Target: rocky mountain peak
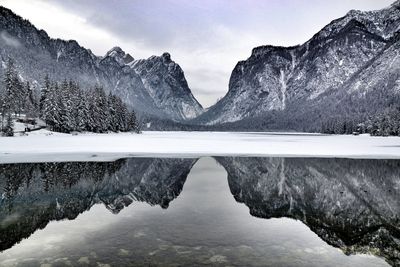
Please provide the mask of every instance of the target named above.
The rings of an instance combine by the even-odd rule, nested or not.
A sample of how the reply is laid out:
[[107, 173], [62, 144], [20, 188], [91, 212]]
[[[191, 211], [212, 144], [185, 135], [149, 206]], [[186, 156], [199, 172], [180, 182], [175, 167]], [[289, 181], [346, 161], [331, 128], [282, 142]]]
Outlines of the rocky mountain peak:
[[395, 8], [400, 9], [400, 0], [398, 0], [394, 2], [391, 6], [391, 8]]
[[252, 51], [251, 56], [256, 56], [254, 57], [261, 56], [266, 55], [266, 54], [275, 52], [280, 53], [278, 52], [283, 52], [286, 50], [293, 50], [297, 48], [298, 48], [298, 46], [288, 47], [277, 46], [267, 45], [263, 45], [265, 46], [261, 46], [253, 48]]
[[342, 26], [352, 19], [356, 20], [364, 24], [368, 29], [371, 32], [387, 39], [392, 37], [394, 33], [400, 29], [400, 1], [393, 2], [393, 4], [386, 8], [378, 10], [370, 11], [351, 10], [341, 19], [337, 20], [338, 24], [332, 26]]
[[[184, 75], [184, 72], [178, 64], [171, 60], [171, 55], [166, 52], [159, 56], [152, 56], [145, 60], [138, 60], [128, 65], [142, 78], [142, 81], [152, 98], [156, 99], [157, 105], [164, 110], [167, 106], [171, 110], [170, 115], [174, 116], [173, 120], [180, 121], [194, 118], [203, 112], [203, 108], [193, 96]], [[173, 95], [180, 96], [179, 100], [177, 101], [172, 98]]]
[[106, 53], [106, 56], [109, 55], [113, 53], [122, 54], [124, 55], [125, 53], [125, 51], [121, 50], [123, 49], [118, 46], [115, 46]]
[[171, 62], [171, 55], [167, 52], [166, 52], [161, 55], [163, 56], [161, 56], [164, 63], [168, 63]]
[[134, 58], [128, 53], [127, 53], [119, 47], [117, 46], [111, 49], [106, 53], [105, 58], [107, 57], [111, 57], [115, 59], [120, 65], [124, 65], [128, 64], [134, 60]]

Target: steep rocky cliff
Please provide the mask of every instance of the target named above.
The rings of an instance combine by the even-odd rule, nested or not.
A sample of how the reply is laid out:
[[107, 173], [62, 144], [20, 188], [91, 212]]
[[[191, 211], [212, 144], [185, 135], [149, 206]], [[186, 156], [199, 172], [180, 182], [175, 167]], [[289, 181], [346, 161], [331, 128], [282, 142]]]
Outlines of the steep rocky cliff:
[[[349, 109], [349, 104], [345, 103], [350, 97], [355, 102], [364, 97], [366, 93], [381, 90], [387, 99], [400, 92], [399, 68], [400, 64], [398, 35], [400, 28], [400, 2], [396, 1], [389, 7], [381, 10], [364, 12], [352, 10], [346, 16], [333, 21], [304, 44], [293, 47], [285, 47], [263, 46], [254, 48], [251, 55], [247, 60], [239, 62], [233, 70], [230, 80], [228, 94], [195, 121], [199, 123], [212, 125], [255, 118], [266, 119], [273, 113], [282, 115], [278, 118], [289, 122], [278, 124], [277, 128], [291, 127], [298, 121], [304, 121], [304, 125], [310, 124], [319, 118], [311, 114], [325, 109], [329, 106], [328, 114], [335, 112], [339, 101]], [[312, 120], [306, 121], [308, 115]], [[300, 116], [292, 116], [299, 112]], [[373, 106], [377, 103], [369, 103]]]
[[[134, 63], [134, 58], [118, 47], [114, 47], [102, 57], [94, 55], [90, 50], [83, 47], [73, 40], [67, 41], [50, 38], [45, 31], [36, 29], [30, 22], [16, 15], [10, 10], [0, 6], [0, 67], [0, 75], [4, 71], [5, 63], [10, 56], [14, 61], [23, 81], [29, 81], [35, 86], [40, 88], [46, 74], [54, 80], [72, 79], [78, 81], [82, 87], [89, 87], [98, 84], [103, 85], [105, 89], [119, 96], [140, 114], [177, 121], [179, 122], [202, 113], [202, 107], [194, 98], [188, 86], [180, 66], [169, 59], [163, 61], [167, 54], [163, 57], [152, 57], [147, 60], [140, 60], [135, 63], [136, 69], [132, 68], [130, 64]], [[156, 63], [154, 59], [159, 59], [163, 64]]]

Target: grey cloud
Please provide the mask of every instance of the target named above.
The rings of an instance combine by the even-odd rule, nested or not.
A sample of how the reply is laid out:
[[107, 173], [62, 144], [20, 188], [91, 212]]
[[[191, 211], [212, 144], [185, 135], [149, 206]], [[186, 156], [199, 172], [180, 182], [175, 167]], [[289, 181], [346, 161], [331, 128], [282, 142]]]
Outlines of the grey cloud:
[[190, 69], [185, 71], [185, 74], [188, 75], [193, 75], [197, 76], [197, 78], [202, 80], [211, 79], [222, 79], [220, 78], [230, 74], [230, 72], [228, 72], [221, 70], [212, 70], [205, 68], [198, 68], [196, 69]]
[[203, 21], [200, 13], [196, 10], [191, 9], [190, 1], [182, 5], [177, 1], [170, 0], [142, 1], [92, 1], [94, 0], [80, 1], [67, 0], [65, 1], [56, 0], [53, 2], [66, 9], [81, 15], [86, 18], [87, 22], [101, 28], [106, 29], [126, 41], [133, 41], [138, 45], [147, 46], [151, 46], [158, 49], [164, 49], [168, 47], [175, 46], [183, 47], [188, 44], [194, 42], [198, 45], [207, 44], [204, 40], [212, 34], [211, 22]]
[[0, 37], [3, 42], [7, 45], [16, 48], [20, 47], [21, 44], [20, 43], [17, 39], [12, 36], [5, 31], [3, 31], [0, 33]]
[[205, 96], [216, 95], [221, 95], [221, 91], [223, 92], [223, 90], [217, 90], [219, 89], [217, 88], [205, 88], [195, 87], [190, 89], [194, 90], [197, 93], [195, 94], [200, 94]]
[[198, 92], [196, 87], [196, 99], [201, 103], [204, 108], [207, 108], [213, 105], [220, 99], [221, 99], [224, 94], [222, 94], [218, 92], [204, 92], [200, 90]]

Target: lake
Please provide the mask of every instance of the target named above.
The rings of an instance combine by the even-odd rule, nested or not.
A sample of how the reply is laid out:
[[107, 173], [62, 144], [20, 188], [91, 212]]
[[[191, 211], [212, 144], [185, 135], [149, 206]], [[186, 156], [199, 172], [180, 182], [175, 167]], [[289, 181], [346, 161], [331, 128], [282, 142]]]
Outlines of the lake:
[[400, 266], [400, 160], [317, 158], [233, 157], [204, 157], [199, 159], [187, 158], [130, 158], [109, 162], [73, 162], [0, 164], [0, 179], [2, 194], [0, 209], [0, 266], [201, 266], [205, 265], [226, 266]]

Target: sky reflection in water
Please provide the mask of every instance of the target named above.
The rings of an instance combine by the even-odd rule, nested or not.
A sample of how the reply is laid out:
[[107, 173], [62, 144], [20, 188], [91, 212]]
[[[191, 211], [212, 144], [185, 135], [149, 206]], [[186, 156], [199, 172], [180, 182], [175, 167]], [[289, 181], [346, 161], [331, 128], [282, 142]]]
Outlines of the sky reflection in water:
[[[113, 266], [136, 265], [199, 265], [203, 264], [249, 266], [385, 266], [399, 262], [399, 246], [394, 240], [399, 238], [399, 196], [400, 188], [399, 161], [391, 160], [299, 159], [267, 158], [202, 158], [200, 159], [129, 159], [111, 163], [25, 164], [1, 165], [0, 174], [3, 191], [0, 214], [1, 245], [0, 264], [6, 266], [38, 266], [42, 264], [96, 266], [102, 264]], [[364, 252], [382, 257], [369, 255], [344, 255]]]

